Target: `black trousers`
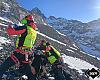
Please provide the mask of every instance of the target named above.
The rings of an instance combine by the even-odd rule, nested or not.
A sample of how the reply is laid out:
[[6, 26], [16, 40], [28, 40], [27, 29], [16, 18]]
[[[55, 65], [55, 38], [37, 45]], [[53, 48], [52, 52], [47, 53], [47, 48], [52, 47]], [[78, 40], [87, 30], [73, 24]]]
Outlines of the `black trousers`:
[[[54, 74], [55, 80], [66, 80], [64, 75], [63, 72], [62, 67], [58, 68], [57, 65], [62, 65], [59, 61], [55, 61], [57, 62], [53, 64], [51, 68], [52, 68], [52, 73]], [[35, 57], [35, 58], [32, 63], [32, 65], [35, 69], [38, 74], [41, 64], [42, 65], [44, 65], [45, 67], [45, 65], [48, 61], [46, 57], [44, 56], [38, 55], [36, 56]]]
[[46, 65], [47, 61], [47, 58], [43, 55], [35, 55], [35, 57], [31, 65], [32, 66], [35, 68], [36, 74], [38, 74], [40, 69], [42, 65]]
[[[35, 76], [33, 75], [31, 71], [31, 67], [29, 63], [22, 63], [22, 62], [25, 58], [25, 56], [20, 53], [16, 52], [12, 52], [15, 53], [12, 55], [16, 56], [16, 57], [19, 61], [21, 66], [20, 67], [20, 73], [21, 71], [23, 75], [24, 74], [28, 76], [28, 80], [37, 80]], [[12, 59], [13, 58], [9, 57], [0, 65], [0, 79], [4, 73], [12, 66], [16, 64]]]
[[66, 79], [63, 72], [63, 68], [62, 67], [58, 67], [58, 65], [63, 65], [58, 61], [56, 61], [52, 66], [52, 71], [54, 75], [55, 79], [56, 80], [66, 80]]

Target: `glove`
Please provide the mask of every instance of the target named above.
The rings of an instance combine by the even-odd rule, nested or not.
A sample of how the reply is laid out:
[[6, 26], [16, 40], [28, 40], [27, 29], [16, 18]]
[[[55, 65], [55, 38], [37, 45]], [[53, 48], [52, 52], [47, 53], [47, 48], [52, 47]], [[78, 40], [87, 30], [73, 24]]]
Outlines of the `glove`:
[[11, 26], [10, 25], [7, 29], [8, 36], [9, 34], [10, 36], [13, 35], [19, 35], [25, 32], [26, 30], [27, 29], [20, 30], [16, 30]]
[[59, 60], [60, 63], [63, 64], [64, 64], [64, 62], [63, 57], [60, 57]]
[[13, 27], [15, 28], [17, 28], [20, 27], [16, 24], [15, 23]]

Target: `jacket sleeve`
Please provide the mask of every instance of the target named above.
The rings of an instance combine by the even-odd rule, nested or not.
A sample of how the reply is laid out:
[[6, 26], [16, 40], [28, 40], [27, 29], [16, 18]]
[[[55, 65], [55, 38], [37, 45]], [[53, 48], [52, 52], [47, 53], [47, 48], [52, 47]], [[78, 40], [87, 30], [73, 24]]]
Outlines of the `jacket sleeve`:
[[61, 55], [59, 51], [52, 46], [51, 46], [55, 53], [60, 57]]
[[26, 26], [19, 26], [15, 25], [18, 27], [14, 27], [15, 30], [18, 31], [16, 30], [21, 30], [26, 29]]
[[25, 32], [26, 30], [24, 26], [21, 26], [13, 28], [10, 24], [7, 29], [7, 34], [11, 36], [14, 35], [19, 35]]

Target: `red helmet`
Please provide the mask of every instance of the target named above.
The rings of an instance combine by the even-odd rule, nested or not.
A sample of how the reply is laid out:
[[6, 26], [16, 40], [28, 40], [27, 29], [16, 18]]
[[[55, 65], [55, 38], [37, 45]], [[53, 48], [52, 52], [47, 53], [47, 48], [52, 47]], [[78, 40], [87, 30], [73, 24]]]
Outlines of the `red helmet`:
[[28, 15], [24, 18], [27, 20], [33, 20], [34, 21], [33, 15]]

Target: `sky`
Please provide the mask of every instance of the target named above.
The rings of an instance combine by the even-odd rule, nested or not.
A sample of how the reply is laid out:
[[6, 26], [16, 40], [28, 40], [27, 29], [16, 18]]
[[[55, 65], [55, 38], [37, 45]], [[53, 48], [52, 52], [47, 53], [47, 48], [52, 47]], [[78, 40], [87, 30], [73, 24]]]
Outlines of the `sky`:
[[20, 4], [19, 5], [28, 10], [32, 10], [34, 7], [38, 7], [41, 11], [46, 17], [53, 16], [58, 17], [56, 18], [61, 17], [71, 20], [69, 19], [78, 20], [83, 22], [87, 22], [100, 18], [100, 0], [18, 0], [16, 1]]

